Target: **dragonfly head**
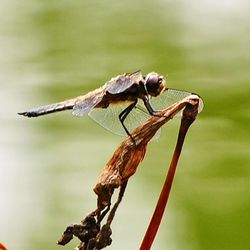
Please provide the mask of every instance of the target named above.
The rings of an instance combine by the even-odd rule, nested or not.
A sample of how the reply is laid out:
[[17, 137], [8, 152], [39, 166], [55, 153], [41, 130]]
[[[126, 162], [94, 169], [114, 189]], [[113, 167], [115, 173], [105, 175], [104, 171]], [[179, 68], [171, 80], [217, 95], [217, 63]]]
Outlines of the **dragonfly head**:
[[165, 90], [166, 86], [165, 87], [166, 81], [166, 79], [162, 76], [157, 73], [153, 72], [147, 74], [145, 78], [145, 87], [147, 91], [147, 93], [151, 96], [157, 96]]

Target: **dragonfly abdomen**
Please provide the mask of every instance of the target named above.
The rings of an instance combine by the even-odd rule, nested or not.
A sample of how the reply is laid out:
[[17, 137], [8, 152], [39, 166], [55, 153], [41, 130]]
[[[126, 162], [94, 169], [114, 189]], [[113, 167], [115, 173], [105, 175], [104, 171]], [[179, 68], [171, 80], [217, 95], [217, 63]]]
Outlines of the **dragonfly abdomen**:
[[20, 115], [26, 116], [29, 117], [35, 117], [48, 114], [65, 110], [72, 109], [75, 104], [76, 100], [75, 98], [73, 99], [68, 100], [61, 102], [47, 105], [36, 108], [29, 111], [17, 113]]

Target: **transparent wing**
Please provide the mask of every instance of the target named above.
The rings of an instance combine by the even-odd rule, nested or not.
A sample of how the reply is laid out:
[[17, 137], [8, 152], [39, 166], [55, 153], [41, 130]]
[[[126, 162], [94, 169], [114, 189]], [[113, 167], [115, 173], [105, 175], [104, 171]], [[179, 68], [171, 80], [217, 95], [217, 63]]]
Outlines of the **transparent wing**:
[[106, 89], [109, 93], [114, 94], [120, 93], [124, 91], [135, 83], [139, 83], [139, 81], [143, 79], [143, 77], [140, 70], [130, 74], [126, 74], [120, 75], [111, 79], [106, 85]]
[[[119, 115], [130, 103], [127, 102], [126, 105], [111, 105], [107, 108], [106, 109], [98, 108], [94, 109], [88, 114], [93, 120], [106, 129], [111, 132], [117, 135], [123, 136], [127, 136], [127, 135], [119, 119]], [[136, 107], [129, 113], [124, 122], [124, 124], [128, 130], [130, 132], [131, 132], [137, 127], [145, 122], [150, 116], [144, 108], [143, 109], [141, 105], [136, 105]], [[160, 134], [160, 129], [155, 136], [154, 139], [155, 139], [159, 138]]]
[[72, 114], [76, 116], [82, 116], [89, 112], [90, 111], [99, 103], [100, 103], [103, 97], [103, 93], [101, 92], [93, 91], [84, 96], [80, 97], [79, 96], [79, 100], [77, 100], [75, 105], [74, 105]]
[[[194, 94], [193, 93], [185, 91], [168, 88], [165, 91], [158, 96], [156, 97], [151, 97], [150, 99], [150, 103], [154, 109], [154, 110], [159, 111], [173, 104], [178, 101], [179, 101], [188, 96], [192, 94]], [[183, 110], [181, 110], [181, 111], [177, 113], [175, 117], [181, 117], [182, 115]], [[200, 112], [202, 110], [203, 106], [202, 102], [199, 106], [199, 108], [198, 112]]]

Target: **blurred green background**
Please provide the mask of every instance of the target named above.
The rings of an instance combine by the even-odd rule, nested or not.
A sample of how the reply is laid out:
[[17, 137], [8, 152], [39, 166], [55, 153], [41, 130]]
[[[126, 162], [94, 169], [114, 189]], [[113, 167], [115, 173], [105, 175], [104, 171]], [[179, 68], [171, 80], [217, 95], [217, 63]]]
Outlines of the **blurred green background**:
[[[96, 206], [96, 197], [92, 190], [102, 169], [122, 139], [104, 130], [86, 116], [78, 119], [69, 112], [33, 119], [18, 117], [16, 112], [83, 94], [101, 85], [112, 77], [122, 73], [142, 69], [144, 74], [155, 71], [168, 76], [168, 86], [198, 93], [204, 98], [205, 108], [191, 128], [186, 140], [165, 216], [152, 249], [185, 250], [249, 250], [250, 210], [249, 126], [250, 62], [250, 35], [249, 0], [218, 1], [212, 0], [166, 1], [162, 0], [150, 1], [66, 1], [6, 0], [1, 2], [0, 15], [0, 104], [0, 126], [1, 130], [0, 143], [0, 241], [5, 243], [11, 250], [73, 249], [77, 243], [76, 239], [66, 247], [56, 246], [56, 241], [69, 223], [77, 222]], [[113, 224], [113, 244], [107, 249], [138, 249], [156, 203], [170, 160], [179, 126], [179, 120], [174, 120], [165, 126], [160, 140], [149, 145], [146, 158], [130, 181], [123, 202], [119, 208]]]

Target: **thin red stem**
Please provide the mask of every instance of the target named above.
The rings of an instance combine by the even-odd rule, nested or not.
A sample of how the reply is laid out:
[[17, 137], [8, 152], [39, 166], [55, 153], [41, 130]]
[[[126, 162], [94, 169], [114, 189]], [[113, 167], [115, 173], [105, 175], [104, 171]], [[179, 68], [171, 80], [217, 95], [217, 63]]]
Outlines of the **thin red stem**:
[[175, 149], [169, 169], [160, 195], [155, 209], [149, 225], [140, 248], [140, 250], [150, 250], [151, 247], [156, 235], [163, 216], [167, 203], [172, 185], [177, 165], [184, 141], [187, 132], [190, 125], [191, 125], [195, 118], [195, 115], [192, 120], [190, 117], [183, 117], [181, 123], [178, 136], [177, 143]]

